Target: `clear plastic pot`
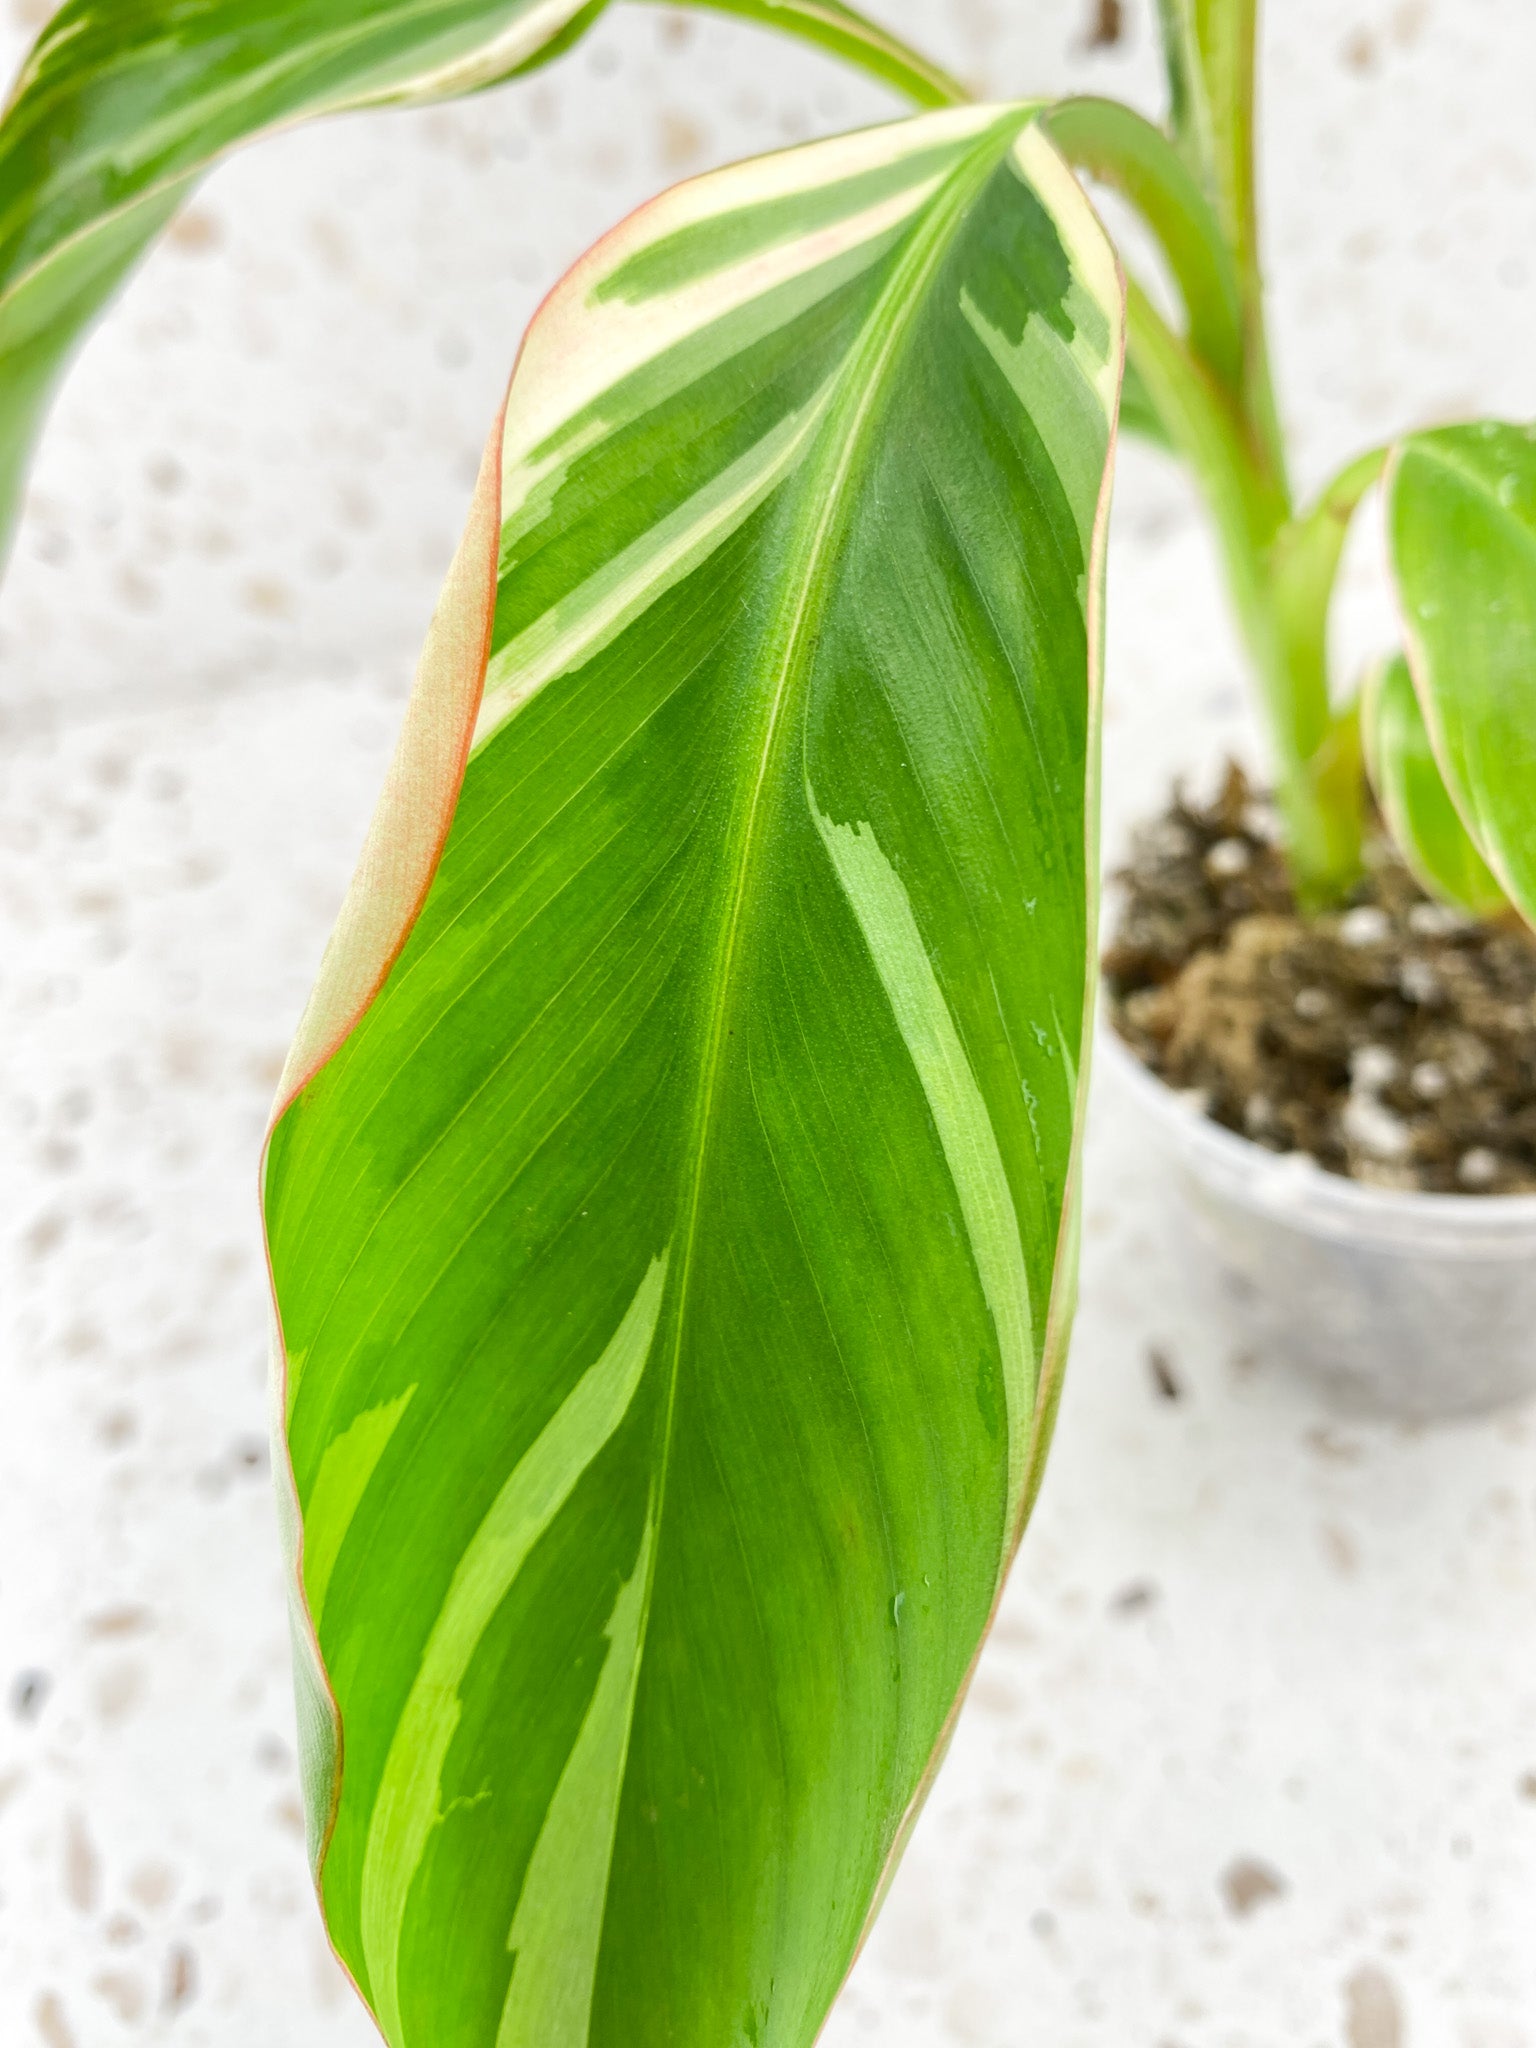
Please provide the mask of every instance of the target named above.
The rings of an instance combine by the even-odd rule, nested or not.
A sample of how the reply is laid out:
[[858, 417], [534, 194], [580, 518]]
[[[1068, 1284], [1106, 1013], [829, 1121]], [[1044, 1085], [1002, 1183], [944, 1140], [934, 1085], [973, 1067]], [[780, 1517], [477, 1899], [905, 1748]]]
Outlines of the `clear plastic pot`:
[[1536, 1395], [1536, 1196], [1431, 1195], [1377, 1189], [1326, 1172], [1304, 1156], [1274, 1154], [1219, 1126], [1149, 1072], [1106, 1024], [1098, 1032], [1098, 1074], [1140, 1124], [1168, 1168], [1171, 1237], [1192, 1285], [1213, 1278], [1240, 1338], [1259, 1354], [1278, 1357], [1324, 1383], [1341, 1404], [1414, 1420], [1486, 1410]]

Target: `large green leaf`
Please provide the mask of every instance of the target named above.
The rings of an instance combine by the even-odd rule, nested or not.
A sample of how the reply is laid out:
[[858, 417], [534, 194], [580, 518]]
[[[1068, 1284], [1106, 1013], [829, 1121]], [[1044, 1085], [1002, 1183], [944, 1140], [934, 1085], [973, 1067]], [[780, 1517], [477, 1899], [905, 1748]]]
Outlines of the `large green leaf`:
[[1414, 874], [1429, 892], [1481, 919], [1507, 907], [1507, 900], [1463, 825], [1439, 769], [1406, 661], [1397, 656], [1377, 665], [1366, 679], [1361, 698], [1361, 733], [1370, 780], [1390, 833]]
[[1092, 983], [1100, 570], [1121, 323], [1117, 269], [1087, 205], [1027, 107], [939, 113], [741, 166], [675, 189], [598, 244], [528, 332], [373, 834], [292, 1059], [269, 1149], [264, 1198], [285, 1355], [276, 1383], [291, 1472], [306, 1780], [329, 1930], [394, 2048], [799, 2048], [816, 2034], [905, 1835], [990, 1618], [1042, 1461], [1071, 1309], [1077, 1148]]
[[1395, 450], [1387, 472], [1388, 528], [1410, 666], [1436, 760], [1461, 819], [1500, 884], [1528, 921], [1536, 922], [1536, 427], [1484, 422], [1415, 435]]

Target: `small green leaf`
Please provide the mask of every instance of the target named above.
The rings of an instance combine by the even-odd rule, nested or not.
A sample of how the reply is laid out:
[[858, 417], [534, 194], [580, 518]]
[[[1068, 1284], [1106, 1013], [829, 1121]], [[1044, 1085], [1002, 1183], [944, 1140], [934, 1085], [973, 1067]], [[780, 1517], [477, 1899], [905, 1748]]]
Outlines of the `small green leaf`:
[[1395, 450], [1387, 476], [1388, 530], [1410, 668], [1435, 759], [1462, 822], [1498, 882], [1529, 922], [1536, 922], [1536, 427], [1483, 422], [1413, 436]]
[[282, 1334], [278, 1397], [313, 1839], [330, 1933], [394, 2048], [799, 2048], [816, 2037], [932, 1774], [1040, 1476], [1070, 1319], [1084, 1059], [1094, 973], [1097, 698], [1101, 566], [1123, 317], [1113, 254], [1029, 107], [932, 114], [695, 179], [630, 218], [575, 268], [529, 329], [370, 842], [287, 1074], [265, 1169], [265, 1209]]
[[1507, 908], [1507, 899], [1463, 825], [1440, 772], [1405, 659], [1400, 654], [1377, 665], [1367, 677], [1361, 697], [1361, 730], [1369, 776], [1385, 821], [1405, 861], [1427, 891], [1481, 919]]

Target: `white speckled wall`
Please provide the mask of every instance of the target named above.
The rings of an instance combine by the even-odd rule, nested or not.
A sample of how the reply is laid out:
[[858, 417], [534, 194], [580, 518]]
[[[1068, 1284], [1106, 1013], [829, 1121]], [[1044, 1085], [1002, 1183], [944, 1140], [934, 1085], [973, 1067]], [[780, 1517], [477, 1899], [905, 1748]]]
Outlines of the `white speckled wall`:
[[[361, 2048], [373, 2035], [325, 1952], [301, 1855], [283, 1617], [264, 1452], [265, 1307], [254, 1201], [254, 1156], [277, 1066], [345, 880], [520, 325], [560, 269], [623, 209], [686, 170], [885, 113], [888, 101], [811, 54], [718, 21], [623, 5], [561, 68], [458, 109], [356, 118], [263, 145], [221, 169], [82, 355], [46, 439], [0, 611], [0, 2033], [2, 2048]], [[960, 1734], [887, 1909], [827, 2034], [841, 2048], [1536, 2048], [1536, 1418], [1416, 1433], [1346, 1423], [1227, 1343], [1205, 1309], [1170, 1297], [1150, 1170], [1103, 1101], [1091, 1151], [1082, 1316], [1053, 1470]], [[1536, 412], [1536, 9], [1499, 0], [1270, 0], [1265, 191], [1282, 392], [1304, 481], [1396, 424], [1477, 410]], [[1124, 460], [1112, 571], [1107, 812], [1112, 845], [1175, 771], [1249, 744], [1239, 666], [1189, 496], [1149, 455]], [[1116, 89], [1156, 104], [1149, 0], [1128, 0], [1122, 48], [1088, 48], [1093, 0], [887, 0], [879, 11], [994, 94]], [[1344, 640], [1368, 641], [1381, 603], [1368, 544], [1352, 560]], [[18, 62], [38, 8], [0, 13], [0, 69]]]

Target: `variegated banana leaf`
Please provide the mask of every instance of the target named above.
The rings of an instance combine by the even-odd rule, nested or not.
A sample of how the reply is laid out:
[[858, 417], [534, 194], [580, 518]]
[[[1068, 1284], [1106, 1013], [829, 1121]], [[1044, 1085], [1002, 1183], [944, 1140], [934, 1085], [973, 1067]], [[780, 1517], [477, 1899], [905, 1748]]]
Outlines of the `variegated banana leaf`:
[[1406, 660], [1400, 655], [1378, 664], [1368, 675], [1361, 695], [1361, 734], [1369, 777], [1387, 827], [1410, 869], [1430, 893], [1480, 919], [1508, 908], [1507, 900], [1462, 823], [1438, 767]]
[[1415, 435], [1395, 449], [1386, 479], [1389, 539], [1412, 677], [1436, 762], [1457, 812], [1489, 869], [1528, 922], [1536, 923], [1536, 427], [1485, 422]]
[[282, 1339], [277, 1406], [290, 1498], [311, 1841], [331, 1937], [394, 2048], [798, 2048], [816, 2035], [904, 1839], [992, 1614], [1043, 1460], [1072, 1303], [1077, 1153], [1093, 972], [1100, 574], [1121, 339], [1119, 273], [1096, 221], [1028, 107], [931, 114], [696, 179], [632, 216], [569, 274], [528, 331], [370, 841], [287, 1073], [266, 1161], [265, 1208]]
[[302, 118], [366, 106], [442, 99], [477, 89], [558, 53], [600, 12], [605, 0], [190, 0], [68, 0], [43, 31], [15, 83], [0, 129], [0, 554], [19, 498], [26, 462], [54, 384], [76, 341], [210, 164], [242, 140]]

